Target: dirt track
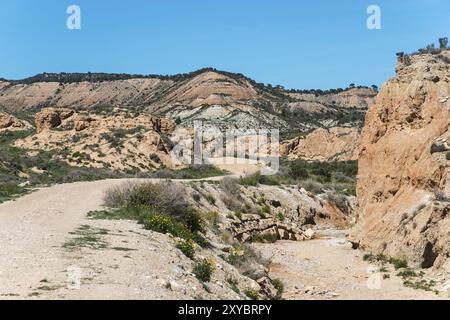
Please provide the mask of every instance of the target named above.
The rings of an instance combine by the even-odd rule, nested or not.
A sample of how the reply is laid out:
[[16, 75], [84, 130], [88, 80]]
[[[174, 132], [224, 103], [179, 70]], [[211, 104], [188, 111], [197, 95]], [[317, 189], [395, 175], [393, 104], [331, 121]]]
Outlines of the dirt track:
[[[125, 180], [106, 180], [102, 181], [58, 185], [42, 189], [11, 202], [0, 204], [0, 298], [64, 298], [165, 299], [182, 298], [183, 295], [169, 295], [158, 292], [156, 286], [159, 272], [165, 273], [167, 263], [172, 263], [174, 271], [178, 262], [170, 253], [162, 259], [167, 246], [164, 239], [154, 236], [151, 240], [146, 240], [150, 235], [140, 235], [144, 231], [132, 222], [88, 221], [86, 215], [89, 211], [101, 209], [104, 191], [110, 187], [121, 183]], [[279, 242], [275, 244], [257, 245], [266, 255], [274, 255], [274, 264], [271, 272], [274, 277], [280, 278], [288, 284], [285, 299], [434, 299], [438, 297], [432, 293], [405, 288], [399, 278], [394, 277], [389, 280], [383, 280], [381, 290], [369, 290], [366, 285], [369, 274], [367, 270], [368, 264], [362, 261], [361, 253], [350, 249], [344, 245], [342, 237], [304, 242]], [[133, 244], [132, 253], [107, 251], [90, 252], [87, 256], [68, 255], [63, 246], [72, 232], [81, 225], [90, 225], [96, 228], [106, 228], [117, 237], [108, 236], [108, 241], [117, 242], [116, 246]], [[78, 290], [72, 291], [64, 289], [67, 269], [74, 263], [90, 270], [92, 281]], [[147, 288], [142, 277], [147, 274]], [[159, 247], [147, 249], [159, 242]], [[153, 273], [148, 275], [149, 268]]]
[[[356, 250], [352, 250], [345, 240], [343, 232], [334, 232], [315, 240], [303, 242], [281, 241], [274, 244], [257, 244], [256, 247], [268, 257], [272, 257], [273, 261], [270, 272], [272, 277], [281, 279], [286, 285], [284, 298], [294, 300], [367, 300], [392, 300], [405, 299], [409, 300], [440, 299], [435, 293], [404, 287], [402, 278], [395, 275], [399, 272], [391, 266], [387, 266], [387, 272], [379, 272], [379, 267], [363, 261], [363, 252]], [[389, 278], [384, 278], [383, 274], [389, 274]]]

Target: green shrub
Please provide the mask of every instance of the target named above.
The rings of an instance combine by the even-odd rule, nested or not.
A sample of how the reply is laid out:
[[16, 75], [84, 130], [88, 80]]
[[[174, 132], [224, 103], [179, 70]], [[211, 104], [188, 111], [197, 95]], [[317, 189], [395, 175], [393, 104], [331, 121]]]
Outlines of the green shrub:
[[283, 282], [279, 279], [272, 279], [271, 281], [273, 286], [274, 286], [277, 291], [277, 295], [276, 295], [275, 299], [281, 299], [284, 292], [284, 286]]
[[314, 180], [308, 180], [304, 182], [301, 182], [299, 186], [304, 188], [307, 191], [317, 195], [318, 194], [323, 193], [324, 189], [324, 187], [321, 183], [313, 181]]
[[204, 261], [196, 264], [195, 265], [193, 269], [193, 273], [199, 281], [204, 282], [209, 282], [211, 279], [212, 275], [214, 271], [214, 266], [212, 262], [205, 260]]
[[195, 247], [194, 242], [190, 239], [189, 239], [178, 243], [176, 246], [185, 256], [193, 260], [194, 259], [195, 251]]
[[408, 280], [404, 281], [404, 286], [419, 290], [430, 291], [434, 292], [437, 294], [440, 292], [434, 289], [435, 285], [436, 287], [436, 283], [434, 280], [428, 281], [424, 279], [416, 281], [414, 281]]
[[147, 183], [141, 184], [134, 188], [132, 193], [129, 195], [128, 206], [138, 207], [143, 206], [156, 209], [156, 210], [169, 215], [177, 217], [182, 217], [187, 213], [193, 211], [192, 207], [186, 198], [186, 191], [183, 186], [169, 181], [157, 183]]
[[197, 212], [196, 211], [192, 211], [187, 213], [186, 214], [183, 218], [184, 223], [191, 232], [205, 232], [205, 224], [204, 220], [201, 215]]
[[220, 221], [220, 215], [219, 213], [214, 211], [209, 211], [211, 212], [203, 212], [201, 213], [201, 217], [203, 221], [203, 223], [206, 223], [213, 228], [217, 229]]
[[250, 245], [242, 243], [238, 243], [234, 245], [233, 249], [225, 259], [227, 262], [236, 267], [241, 267], [249, 265], [253, 261], [257, 263], [266, 267], [270, 266], [271, 260], [263, 257], [260, 252], [254, 250]]
[[206, 196], [205, 194], [205, 198], [208, 202], [209, 203], [212, 205], [215, 205], [216, 204], [216, 200], [211, 194], [207, 194]]
[[404, 268], [408, 268], [408, 263], [404, 260], [387, 256], [383, 254], [374, 255], [372, 254], [364, 254], [363, 259], [365, 261], [367, 261], [371, 263], [378, 262], [385, 263], [389, 263], [393, 265], [396, 270]]
[[261, 207], [261, 211], [266, 214], [270, 214], [271, 212], [271, 210], [269, 206], [265, 204]]
[[363, 261], [367, 261], [371, 262], [371, 261], [373, 258], [373, 254], [364, 254], [363, 257]]
[[348, 201], [346, 196], [335, 193], [329, 192], [331, 193], [327, 193], [327, 198], [329, 202], [333, 204], [341, 211], [345, 214], [348, 213], [349, 209]]
[[252, 300], [258, 300], [260, 299], [260, 295], [259, 292], [253, 289], [246, 289], [245, 292], [244, 292], [246, 296]]
[[285, 220], [285, 217], [283, 213], [279, 212], [277, 215], [278, 220], [282, 222]]
[[263, 175], [259, 172], [249, 175], [239, 179], [239, 184], [245, 186], [257, 186], [258, 184], [267, 185], [279, 185], [280, 183], [277, 178], [278, 177], [274, 176]]
[[395, 266], [393, 267], [397, 270], [398, 269], [406, 268], [408, 267], [408, 263], [404, 260], [395, 258], [391, 258], [390, 257], [389, 262]]
[[294, 178], [294, 179], [298, 179], [305, 180], [309, 178], [309, 174], [307, 169], [303, 166], [303, 162], [298, 162], [300, 161], [291, 163], [289, 173], [290, 171], [290, 176]]
[[17, 196], [25, 194], [28, 190], [25, 188], [19, 187], [19, 186], [13, 183], [8, 183], [4, 184], [0, 184], [0, 203], [4, 201], [9, 200]]
[[147, 218], [144, 224], [145, 229], [165, 234], [168, 233], [181, 238], [187, 238], [188, 230], [185, 226], [178, 222], [172, 217], [167, 215], [161, 214], [153, 214]]
[[416, 277], [419, 275], [414, 271], [410, 269], [405, 269], [407, 270], [404, 270], [398, 273], [397, 276], [405, 278]]
[[234, 279], [236, 278], [229, 277], [226, 279], [227, 283], [231, 286], [230, 287], [235, 293], [240, 294], [240, 289], [238, 287], [238, 280]]

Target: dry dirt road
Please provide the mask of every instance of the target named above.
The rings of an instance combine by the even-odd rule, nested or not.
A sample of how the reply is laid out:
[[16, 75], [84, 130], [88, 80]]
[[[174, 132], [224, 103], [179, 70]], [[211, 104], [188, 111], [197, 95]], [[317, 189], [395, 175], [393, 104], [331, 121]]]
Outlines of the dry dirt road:
[[[391, 266], [387, 266], [386, 272], [379, 272], [379, 267], [371, 265], [363, 260], [363, 252], [352, 249], [345, 240], [345, 233], [340, 231], [330, 231], [322, 235], [319, 239], [303, 242], [280, 241], [274, 244], [257, 244], [256, 246], [266, 257], [272, 257], [273, 261], [270, 271], [272, 277], [281, 279], [285, 285], [284, 299], [301, 300], [364, 300], [368, 299], [373, 300], [385, 299], [392, 300], [405, 299], [409, 300], [440, 299], [445, 297], [431, 292], [405, 287], [401, 278], [397, 276], [398, 272]], [[383, 274], [389, 274], [389, 278], [384, 278]]]
[[[87, 258], [74, 264], [80, 265], [84, 263], [93, 273], [97, 273], [103, 263], [108, 273], [101, 284], [104, 290], [70, 291], [57, 295], [53, 291], [60, 291], [58, 286], [64, 286], [68, 267], [72, 266], [74, 259], [83, 259], [70, 254], [62, 247], [80, 226], [88, 225], [93, 227], [86, 231], [92, 233], [92, 228], [98, 227], [102, 231], [106, 225], [111, 234], [126, 232], [127, 241], [134, 243], [136, 248], [144, 246], [151, 247], [153, 243], [142, 243], [152, 236], [148, 234], [139, 236], [139, 233], [146, 233], [135, 223], [105, 221], [97, 223], [87, 219], [87, 212], [102, 209], [104, 192], [111, 187], [130, 180], [126, 179], [119, 179], [56, 185], [41, 189], [15, 200], [0, 204], [0, 298], [54, 297], [61, 298], [113, 298], [117, 299], [136, 298], [177, 298], [173, 296], [164, 296], [156, 292], [151, 295], [151, 290], [140, 288], [139, 282], [143, 282], [141, 278], [147, 275], [148, 266], [144, 260], [140, 266], [135, 262], [133, 269], [134, 279], [123, 277], [130, 275], [129, 264], [125, 263], [127, 270], [120, 272], [116, 271], [118, 264], [112, 261], [108, 264], [105, 260], [128, 260], [130, 255], [120, 251], [127, 250], [118, 244], [118, 251], [95, 261], [98, 257], [93, 257], [90, 264]], [[250, 164], [234, 165], [232, 172], [234, 177], [254, 172], [260, 168]], [[117, 291], [118, 286], [108, 287], [107, 282], [116, 282], [121, 278], [120, 286], [126, 286], [127, 279], [134, 282], [135, 286], [128, 285], [128, 290]], [[164, 248], [151, 248], [157, 253], [153, 260], [161, 264], [161, 269], [167, 268], [165, 259], [159, 259], [158, 249], [164, 252]], [[136, 260], [152, 259], [152, 255], [143, 256], [135, 257]], [[223, 177], [214, 177], [200, 180], [217, 181], [223, 179]], [[49, 279], [56, 279], [58, 284], [49, 283]], [[118, 240], [108, 236], [110, 243]], [[230, 166], [218, 166], [230, 170]], [[160, 179], [145, 179], [155, 182]], [[144, 179], [135, 179], [132, 181], [144, 181]], [[187, 182], [196, 180], [182, 180]], [[91, 236], [98, 237], [97, 233]]]
[[66, 240], [70, 232], [74, 231], [86, 218], [87, 212], [101, 208], [103, 194], [108, 187], [121, 182], [115, 179], [95, 182], [57, 185], [42, 189], [20, 198], [0, 205], [0, 268], [0, 295], [25, 297], [33, 292], [33, 286], [38, 286], [41, 281], [67, 268], [64, 261], [61, 257], [61, 247]]
[[[174, 249], [173, 239], [166, 235], [158, 234], [145, 230], [135, 222], [129, 221], [91, 220], [86, 216], [88, 212], [102, 209], [104, 192], [111, 187], [130, 180], [104, 180], [93, 182], [85, 182], [57, 185], [39, 190], [13, 201], [0, 204], [0, 299], [33, 298], [45, 299], [50, 298], [65, 299], [191, 299], [195, 297], [195, 292], [176, 292], [163, 290], [166, 280], [183, 277], [187, 288], [194, 288], [199, 282], [188, 272], [190, 260], [182, 256], [179, 251]], [[69, 290], [71, 274], [73, 267], [82, 271], [83, 285], [75, 290]], [[215, 177], [203, 180], [218, 180], [222, 177]], [[101, 251], [93, 247], [105, 245]], [[158, 181], [158, 179], [150, 179], [145, 181]]]
[[[120, 184], [125, 180], [106, 180], [102, 181], [57, 185], [42, 189], [11, 202], [0, 204], [0, 299], [30, 298], [135, 299], [145, 298], [154, 299], [193, 298], [195, 293], [178, 292], [178, 296], [159, 289], [162, 276], [169, 277], [182, 275], [186, 280], [186, 287], [195, 288], [195, 279], [186, 273], [175, 253], [167, 251], [166, 235], [146, 234], [137, 224], [130, 222], [94, 221], [88, 220], [86, 215], [89, 211], [101, 209], [103, 194], [109, 187]], [[281, 242], [274, 244], [257, 245], [265, 255], [274, 255], [274, 264], [271, 271], [274, 277], [282, 279], [287, 285], [286, 299], [377, 299], [381, 298], [436, 299], [436, 294], [405, 288], [400, 279], [382, 280], [382, 290], [369, 290], [366, 285], [368, 264], [362, 261], [360, 252], [349, 249], [341, 243], [342, 239], [331, 238], [306, 242]], [[83, 225], [88, 225], [99, 234], [106, 229], [111, 249], [106, 251], [68, 253], [63, 244]], [[81, 290], [66, 290], [67, 270], [74, 264], [79, 266], [89, 274], [83, 274], [85, 282]]]

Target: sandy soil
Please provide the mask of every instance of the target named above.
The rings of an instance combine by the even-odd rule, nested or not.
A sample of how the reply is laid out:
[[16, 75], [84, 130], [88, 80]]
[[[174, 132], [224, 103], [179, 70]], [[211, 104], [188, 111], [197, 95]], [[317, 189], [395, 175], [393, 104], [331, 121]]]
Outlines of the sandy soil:
[[[101, 209], [104, 191], [110, 187], [121, 183], [125, 180], [105, 180], [101, 181], [58, 185], [42, 189], [16, 200], [0, 204], [0, 299], [17, 298], [98, 298], [131, 299], [144, 298], [153, 299], [194, 298], [197, 282], [189, 272], [189, 261], [184, 260], [175, 252], [169, 252], [167, 242], [171, 240], [166, 235], [142, 234], [147, 232], [133, 222], [91, 221], [85, 216], [89, 211]], [[285, 299], [437, 299], [435, 294], [403, 287], [402, 280], [392, 274], [391, 279], [381, 280], [381, 289], [371, 290], [366, 286], [370, 274], [369, 265], [362, 261], [362, 253], [350, 249], [340, 234], [327, 238], [305, 242], [279, 242], [275, 244], [257, 244], [258, 248], [266, 255], [273, 256], [272, 275], [287, 284]], [[85, 250], [70, 252], [63, 246], [83, 224], [95, 233], [104, 230], [99, 244], [108, 243], [107, 248], [100, 250]], [[66, 285], [68, 270], [74, 265], [84, 270], [82, 290], [67, 290]], [[183, 280], [177, 293], [162, 290], [168, 279], [174, 278]], [[217, 297], [221, 294], [221, 284], [217, 284]], [[237, 298], [233, 296], [223, 296], [229, 299]]]
[[5, 203], [0, 205], [0, 264], [0, 294], [5, 296], [12, 295], [26, 296], [32, 292], [32, 288], [39, 285], [40, 281], [50, 277], [54, 274], [62, 271], [67, 267], [62, 256], [62, 246], [70, 232], [74, 231], [86, 218], [87, 212], [101, 208], [103, 194], [106, 189], [120, 181], [108, 180], [90, 183], [78, 183], [58, 185], [39, 190], [14, 201]]
[[[85, 182], [57, 185], [41, 189], [15, 200], [0, 204], [0, 299], [11, 297], [36, 297], [43, 296], [42, 291], [38, 296], [36, 288], [43, 287], [50, 287], [47, 282], [50, 278], [59, 281], [58, 286], [64, 285], [67, 269], [74, 264], [80, 264], [89, 265], [89, 258], [77, 263], [74, 259], [78, 260], [84, 258], [68, 255], [63, 246], [74, 231], [82, 225], [88, 225], [94, 227], [93, 222], [87, 219], [87, 212], [102, 209], [104, 192], [111, 187], [130, 180], [124, 179]], [[83, 298], [136, 298], [135, 292], [122, 290], [113, 292], [107, 286], [103, 286], [105, 290], [66, 292], [56, 295], [55, 290], [45, 290], [46, 296]], [[124, 222], [116, 222], [110, 226], [112, 230], [126, 232], [131, 242], [141, 243], [145, 237], [141, 235], [140, 240], [134, 239], [136, 232], [141, 229], [137, 224], [131, 222], [132, 227]], [[131, 281], [135, 281], [137, 287], [139, 287], [137, 276], [141, 270], [140, 278], [146, 272], [136, 264], [133, 273], [136, 277], [131, 280], [129, 266], [122, 271], [122, 278], [116, 274], [117, 279], [121, 278], [121, 287], [129, 279], [131, 288]], [[103, 268], [115, 269], [107, 259], [115, 260], [114, 252], [99, 257], [92, 257], [91, 267], [96, 260], [100, 267], [100, 260], [104, 263]], [[163, 298], [169, 298], [147, 290], [151, 294], [139, 295], [139, 297], [152, 299]], [[132, 181], [147, 181], [156, 182], [160, 179], [136, 179]], [[150, 259], [148, 252], [140, 255], [138, 259], [143, 261], [145, 256]], [[201, 180], [216, 181], [224, 177], [213, 177]], [[111, 280], [112, 273], [108, 273], [103, 284], [107, 283], [107, 279]], [[108, 235], [108, 242], [117, 242]], [[196, 180], [182, 180], [187, 182]], [[157, 256], [162, 253], [158, 251]], [[139, 288], [134, 291], [139, 292]]]
[[257, 244], [256, 246], [264, 255], [273, 259], [270, 271], [272, 277], [281, 279], [286, 286], [284, 298], [292, 300], [346, 300], [387, 299], [392, 300], [404, 299], [411, 300], [438, 299], [443, 298], [434, 293], [405, 287], [401, 278], [397, 277], [392, 267], [388, 268], [389, 279], [383, 279], [383, 273], [379, 273], [379, 268], [363, 261], [363, 252], [356, 250], [352, 250], [346, 241], [344, 232], [330, 232], [332, 233], [315, 240], [304, 242], [281, 241], [274, 244]]

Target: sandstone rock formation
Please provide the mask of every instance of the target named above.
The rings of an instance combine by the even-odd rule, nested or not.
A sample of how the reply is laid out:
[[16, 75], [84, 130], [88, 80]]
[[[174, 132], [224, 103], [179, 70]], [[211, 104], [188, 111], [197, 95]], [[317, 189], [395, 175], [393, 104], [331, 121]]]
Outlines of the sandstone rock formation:
[[13, 116], [9, 114], [2, 112], [0, 112], [0, 131], [13, 130], [22, 130], [30, 127], [30, 125], [24, 121], [20, 120]]
[[336, 127], [329, 129], [317, 129], [308, 135], [299, 137], [288, 141], [283, 142], [280, 146], [280, 154], [292, 160], [301, 158], [310, 161], [341, 161], [356, 160], [359, 141], [359, 132], [357, 128], [346, 128]]
[[35, 114], [35, 120], [36, 130], [38, 134], [46, 130], [52, 129], [58, 127], [63, 122], [61, 121], [70, 118], [74, 114], [73, 110], [61, 108], [47, 108]]
[[450, 178], [449, 171], [450, 163], [449, 150], [450, 128], [450, 67], [448, 63], [449, 51], [445, 51], [440, 55], [423, 54], [411, 56], [410, 61], [399, 61], [396, 76], [384, 85], [374, 104], [369, 110], [361, 137], [357, 190], [359, 206], [356, 226], [350, 238], [367, 251], [380, 252], [390, 256], [406, 259], [423, 267], [443, 267], [450, 271]]
[[[267, 240], [271, 241], [280, 240], [302, 241], [311, 239], [314, 235], [313, 229], [327, 229], [331, 228], [342, 230], [350, 228], [354, 219], [353, 197], [348, 198], [348, 207], [343, 210], [330, 201], [326, 195], [314, 195], [295, 186], [288, 186], [282, 187], [261, 185], [257, 187], [247, 186], [238, 186], [236, 191], [239, 195], [232, 201], [220, 185], [198, 183], [189, 187], [190, 198], [201, 198], [192, 205], [202, 212], [218, 212], [223, 218], [223, 228], [229, 231], [235, 239], [244, 242]], [[205, 195], [216, 200], [213, 205], [204, 199]], [[259, 210], [265, 206], [265, 213]]]
[[5, 113], [0, 113], [0, 129], [3, 129], [11, 127], [15, 121], [14, 117]]
[[61, 108], [47, 108], [36, 114], [35, 121], [38, 134], [16, 141], [16, 146], [30, 150], [41, 150], [54, 151], [57, 157], [64, 160], [72, 165], [130, 171], [147, 171], [164, 165], [168, 167], [172, 167], [170, 152], [172, 146], [170, 140], [164, 136], [171, 134], [175, 128], [175, 124], [169, 120], [145, 114], [133, 115], [117, 110], [108, 115], [93, 114], [81, 111], [77, 113], [73, 110]]

